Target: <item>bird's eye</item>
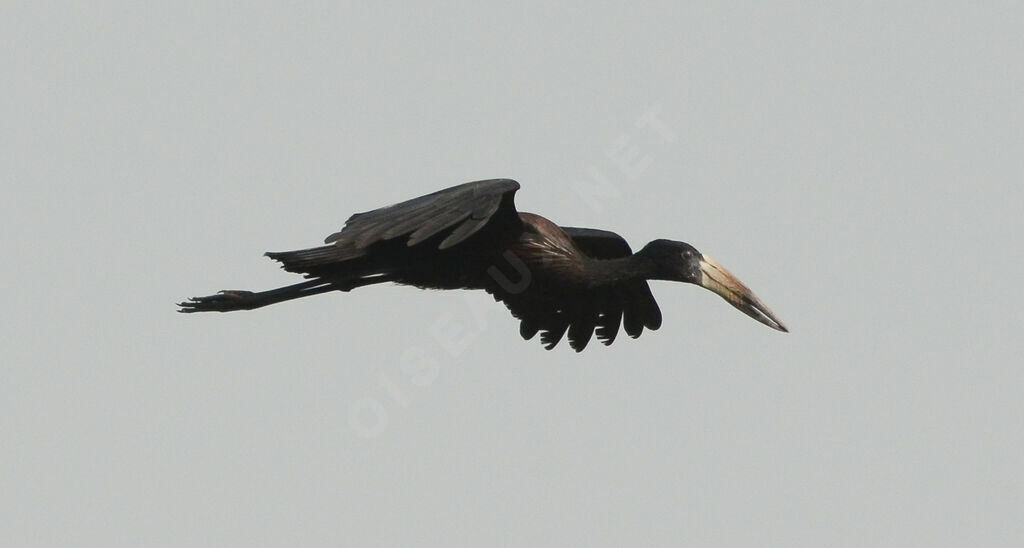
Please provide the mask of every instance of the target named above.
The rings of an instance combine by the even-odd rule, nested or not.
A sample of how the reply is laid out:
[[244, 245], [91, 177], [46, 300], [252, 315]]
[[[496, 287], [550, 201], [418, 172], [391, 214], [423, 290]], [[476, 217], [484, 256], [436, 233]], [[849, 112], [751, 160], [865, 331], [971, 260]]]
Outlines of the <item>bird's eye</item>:
[[682, 254], [683, 258], [688, 260], [693, 258], [693, 252], [690, 250], [685, 250]]

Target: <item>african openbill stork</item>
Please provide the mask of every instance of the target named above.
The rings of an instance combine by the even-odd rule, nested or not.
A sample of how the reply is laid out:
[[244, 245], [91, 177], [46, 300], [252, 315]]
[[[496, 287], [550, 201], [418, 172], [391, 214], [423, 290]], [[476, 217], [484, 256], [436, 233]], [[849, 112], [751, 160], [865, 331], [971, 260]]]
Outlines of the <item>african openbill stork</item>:
[[342, 230], [327, 237], [323, 246], [293, 251], [265, 253], [289, 271], [304, 274], [309, 281], [263, 292], [229, 290], [179, 303], [180, 312], [231, 311], [253, 309], [288, 300], [333, 291], [346, 291], [366, 285], [389, 282], [431, 289], [483, 289], [505, 304], [519, 321], [522, 338], [530, 339], [539, 332], [545, 348], [552, 349], [567, 331], [570, 347], [581, 352], [594, 334], [607, 346], [615, 340], [621, 322], [626, 333], [636, 339], [645, 328], [657, 330], [663, 317], [646, 281], [667, 280], [697, 284], [718, 294], [736, 308], [769, 327], [784, 332], [788, 330], [748, 288], [724, 268], [686, 243], [662, 239], [652, 241], [634, 254], [624, 239], [610, 231], [560, 226], [536, 214], [516, 212], [513, 196], [521, 185], [510, 179], [493, 179], [462, 184], [387, 207], [350, 216]]

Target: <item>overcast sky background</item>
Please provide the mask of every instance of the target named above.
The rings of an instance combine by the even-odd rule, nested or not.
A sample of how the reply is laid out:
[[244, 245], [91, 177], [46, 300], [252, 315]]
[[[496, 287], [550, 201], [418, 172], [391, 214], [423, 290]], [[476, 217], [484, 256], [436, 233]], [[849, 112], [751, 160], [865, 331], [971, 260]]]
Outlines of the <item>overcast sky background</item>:
[[[1022, 11], [1017, 3], [860, 3], [846, 7], [788, 4], [600, 6], [584, 2], [499, 8], [449, 3], [421, 9], [355, 5], [5, 4], [1, 127], [4, 317], [0, 393], [0, 546], [317, 546], [404, 545], [1020, 546], [1024, 539], [1021, 214], [1024, 174]], [[505, 176], [522, 182], [516, 205], [562, 224], [615, 229], [636, 247], [659, 237], [685, 240], [726, 265], [757, 292], [793, 331], [780, 334], [740, 314], [710, 292], [682, 284], [653, 283], [665, 320], [660, 331], [575, 353], [564, 342], [552, 352], [519, 338], [516, 320], [486, 295], [381, 286], [235, 314], [177, 315], [173, 302], [225, 288], [265, 289], [298, 281], [260, 254], [316, 245], [350, 215], [472, 180]]]

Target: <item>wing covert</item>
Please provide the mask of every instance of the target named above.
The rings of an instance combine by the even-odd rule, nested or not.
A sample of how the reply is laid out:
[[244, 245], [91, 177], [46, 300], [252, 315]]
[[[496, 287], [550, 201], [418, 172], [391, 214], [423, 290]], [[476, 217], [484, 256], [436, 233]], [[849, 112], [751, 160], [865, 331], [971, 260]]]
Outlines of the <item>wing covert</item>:
[[632, 254], [631, 248], [624, 238], [614, 232], [596, 229], [572, 227], [561, 227], [572, 239], [578, 248], [590, 257], [600, 259], [608, 259], [628, 256]]

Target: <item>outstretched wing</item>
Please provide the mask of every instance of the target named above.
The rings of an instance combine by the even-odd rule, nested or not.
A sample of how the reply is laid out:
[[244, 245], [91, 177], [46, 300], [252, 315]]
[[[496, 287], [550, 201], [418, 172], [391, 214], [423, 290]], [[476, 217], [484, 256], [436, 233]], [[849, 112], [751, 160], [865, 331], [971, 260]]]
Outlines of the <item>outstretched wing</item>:
[[443, 250], [457, 245], [491, 223], [498, 222], [519, 224], [514, 204], [514, 194], [521, 187], [516, 181], [508, 179], [493, 179], [462, 184], [386, 207], [352, 215], [341, 230], [327, 237], [324, 246], [303, 250], [266, 254], [283, 263], [286, 271], [307, 272], [316, 267], [364, 256], [367, 248], [379, 242], [404, 240], [408, 248], [429, 241], [439, 240], [436, 248]]
[[376, 242], [407, 236], [407, 246], [416, 245], [448, 229], [453, 229], [439, 244], [438, 249], [449, 248], [466, 239], [484, 226], [505, 206], [502, 213], [515, 216], [513, 196], [520, 187], [518, 182], [508, 179], [493, 179], [462, 184], [383, 208], [352, 215], [342, 230], [327, 237], [324, 243], [364, 248]]
[[[503, 301], [514, 316], [520, 320], [520, 335], [528, 341], [539, 332], [546, 349], [552, 349], [567, 333], [570, 346], [578, 352], [585, 348], [594, 334], [605, 346], [613, 343], [621, 326], [633, 338], [639, 337], [645, 327], [652, 330], [658, 329], [662, 321], [661, 312], [645, 280], [636, 280], [612, 286], [555, 296], [540, 297], [529, 292], [518, 294], [508, 294], [496, 288], [489, 290], [497, 300]], [[628, 242], [614, 232], [583, 228], [561, 227], [581, 252], [595, 259], [612, 259], [632, 255]]]

